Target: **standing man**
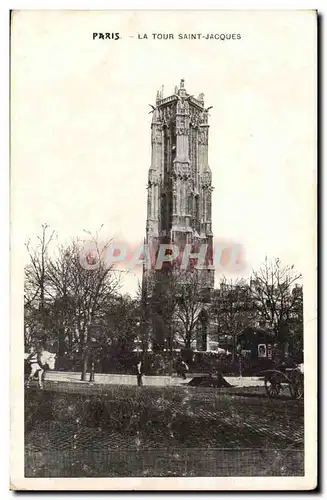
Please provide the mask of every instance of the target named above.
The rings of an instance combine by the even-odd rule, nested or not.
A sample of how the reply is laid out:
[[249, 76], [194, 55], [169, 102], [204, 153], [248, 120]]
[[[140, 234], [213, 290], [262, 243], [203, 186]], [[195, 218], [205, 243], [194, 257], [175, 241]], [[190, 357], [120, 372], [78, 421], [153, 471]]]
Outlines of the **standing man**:
[[143, 373], [143, 363], [140, 358], [137, 363], [137, 382], [138, 386], [142, 386], [143, 384], [143, 379], [142, 381]]
[[184, 360], [182, 358], [181, 363], [181, 375], [184, 380], [186, 380], [186, 374], [189, 370], [188, 366]]

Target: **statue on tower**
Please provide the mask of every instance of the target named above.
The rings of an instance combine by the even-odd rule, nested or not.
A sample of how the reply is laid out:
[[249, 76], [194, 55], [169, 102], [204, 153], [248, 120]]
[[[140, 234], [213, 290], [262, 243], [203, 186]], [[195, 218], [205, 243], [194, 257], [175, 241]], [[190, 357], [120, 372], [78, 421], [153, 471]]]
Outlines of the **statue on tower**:
[[181, 79], [180, 84], [180, 88], [183, 89], [184, 89], [185, 80], [183, 79]]

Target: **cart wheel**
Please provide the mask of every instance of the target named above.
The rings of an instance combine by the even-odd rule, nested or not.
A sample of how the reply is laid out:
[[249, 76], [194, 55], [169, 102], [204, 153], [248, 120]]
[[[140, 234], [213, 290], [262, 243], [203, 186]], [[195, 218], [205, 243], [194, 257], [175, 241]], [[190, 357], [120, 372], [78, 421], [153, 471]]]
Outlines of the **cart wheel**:
[[265, 377], [265, 384], [266, 392], [269, 397], [277, 397], [279, 394], [281, 390], [281, 385], [280, 383], [275, 377], [271, 376], [267, 377]]
[[295, 370], [293, 374], [292, 372], [290, 379], [291, 378], [289, 386], [291, 397], [295, 399], [300, 399], [303, 397], [304, 393], [304, 379], [302, 374]]

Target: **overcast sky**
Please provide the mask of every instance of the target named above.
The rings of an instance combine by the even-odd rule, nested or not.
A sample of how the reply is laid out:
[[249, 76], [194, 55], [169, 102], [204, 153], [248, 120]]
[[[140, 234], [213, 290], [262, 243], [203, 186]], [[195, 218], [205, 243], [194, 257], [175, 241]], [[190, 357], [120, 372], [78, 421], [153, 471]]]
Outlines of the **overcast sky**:
[[[210, 107], [209, 161], [213, 176], [212, 220], [215, 239], [236, 242], [244, 246], [247, 267], [243, 274], [260, 265], [266, 255], [278, 257], [304, 271], [315, 241], [316, 145], [316, 59], [315, 16], [314, 12], [184, 12], [31, 12], [16, 12], [12, 27], [12, 89], [11, 212], [13, 231], [12, 244], [18, 248], [24, 261], [23, 242], [40, 234], [40, 225], [45, 222], [58, 232], [61, 240], [83, 235], [83, 228], [94, 232], [103, 223], [102, 237], [115, 237], [138, 246], [144, 238], [146, 217], [146, 185], [151, 152], [149, 103], [154, 104], [157, 89], [163, 85], [167, 97], [184, 77], [187, 92], [196, 95], [205, 93], [205, 105]], [[241, 34], [241, 40], [177, 40], [178, 33], [205, 33]], [[93, 32], [120, 32], [121, 40], [93, 40]], [[134, 293], [138, 277], [130, 272], [124, 282], [124, 291]], [[175, 40], [152, 40], [152, 33], [174, 33]], [[148, 33], [148, 39], [138, 40], [137, 33]]]

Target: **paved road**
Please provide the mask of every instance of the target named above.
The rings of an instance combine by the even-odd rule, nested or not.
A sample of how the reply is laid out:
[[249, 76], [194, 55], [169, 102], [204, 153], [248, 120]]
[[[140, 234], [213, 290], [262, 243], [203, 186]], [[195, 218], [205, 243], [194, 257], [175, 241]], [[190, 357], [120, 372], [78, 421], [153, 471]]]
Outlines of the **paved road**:
[[[173, 376], [143, 376], [143, 382], [145, 386], [179, 386], [187, 383], [195, 376], [200, 374], [189, 374], [185, 380], [183, 380], [179, 377]], [[115, 384], [124, 385], [137, 385], [137, 381], [136, 376], [131, 375], [109, 374], [95, 374], [95, 384], [117, 385]], [[80, 383], [81, 373], [75, 372], [58, 372], [60, 371], [52, 372], [50, 371], [46, 373], [46, 380], [53, 382], [73, 382]], [[264, 384], [263, 380], [258, 377], [224, 377], [232, 386], [239, 387], [262, 387]], [[87, 378], [89, 379], [89, 374]]]

